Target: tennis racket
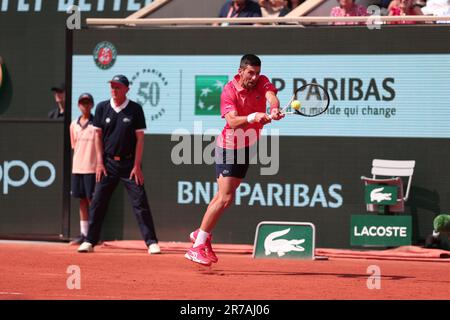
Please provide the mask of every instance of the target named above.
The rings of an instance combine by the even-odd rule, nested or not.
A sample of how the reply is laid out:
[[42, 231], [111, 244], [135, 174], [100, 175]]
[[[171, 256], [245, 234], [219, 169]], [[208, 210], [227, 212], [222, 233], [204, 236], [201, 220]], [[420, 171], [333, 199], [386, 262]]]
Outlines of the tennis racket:
[[318, 84], [314, 83], [310, 83], [301, 87], [296, 90], [287, 104], [280, 112], [287, 115], [299, 115], [307, 117], [314, 117], [325, 113], [329, 106], [330, 100], [329, 95], [326, 89], [322, 86]]

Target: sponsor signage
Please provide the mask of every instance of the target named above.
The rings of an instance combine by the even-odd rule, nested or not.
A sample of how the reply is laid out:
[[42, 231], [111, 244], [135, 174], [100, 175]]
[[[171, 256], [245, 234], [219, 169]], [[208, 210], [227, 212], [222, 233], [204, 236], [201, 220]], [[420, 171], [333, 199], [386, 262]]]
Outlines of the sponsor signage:
[[63, 217], [64, 211], [63, 198], [63, 161], [62, 156], [63, 134], [64, 130], [62, 122], [36, 121], [6, 121], [1, 121], [0, 130], [0, 137], [2, 137], [0, 145], [0, 235], [26, 235], [30, 237], [36, 235], [43, 236], [60, 237], [63, 233]]
[[153, 2], [153, 0], [107, 0], [109, 1], [101, 0], [81, 0], [77, 1], [73, 0], [66, 0], [44, 1], [42, 0], [20, 1], [0, 0], [0, 13], [11, 12], [28, 13], [26, 12], [34, 13], [57, 12], [65, 13], [71, 6], [76, 5], [80, 11], [93, 13], [96, 12], [114, 12], [123, 11], [134, 12]]
[[110, 69], [114, 64], [116, 60], [117, 56], [117, 50], [113, 44], [109, 42], [105, 41], [98, 43], [94, 50], [93, 55], [94, 61], [97, 67], [103, 70]]
[[228, 81], [228, 76], [215, 76], [201, 75], [195, 77], [195, 92], [196, 96], [195, 107], [195, 115], [220, 115], [220, 99], [223, 88]]
[[390, 216], [368, 215], [351, 215], [351, 246], [394, 246], [411, 245], [412, 231], [412, 220], [411, 216]]
[[149, 126], [153, 126], [153, 123], [158, 123], [160, 119], [167, 119], [166, 110], [168, 106], [165, 102], [163, 95], [169, 94], [169, 81], [166, 77], [166, 75], [156, 68], [142, 68], [131, 75], [130, 84], [130, 97], [142, 106], [145, 112], [147, 124], [152, 124]]
[[310, 223], [288, 222], [265, 221], [258, 224], [256, 231], [253, 255], [254, 258], [297, 259], [314, 259], [315, 241], [315, 229], [314, 225]]
[[366, 185], [365, 190], [365, 201], [367, 204], [388, 205], [395, 205], [397, 202], [397, 192], [398, 190], [396, 186], [379, 185], [369, 184], [371, 185]]
[[[341, 184], [321, 185], [309, 185], [302, 183], [291, 184], [285, 183], [252, 183], [242, 182], [235, 192], [234, 205], [240, 206], [285, 207], [329, 208], [333, 209], [340, 208], [344, 203]], [[200, 204], [209, 204], [215, 194], [217, 193], [218, 187], [216, 182], [188, 181], [177, 181], [177, 203], [181, 205]]]
[[[11, 191], [11, 188], [18, 188], [24, 185], [30, 181], [34, 186], [41, 188], [45, 188], [51, 185], [55, 181], [56, 175], [56, 171], [54, 165], [48, 161], [43, 160], [35, 162], [30, 168], [27, 164], [20, 160], [13, 160], [11, 161], [4, 161], [2, 165], [0, 161], [0, 185], [2, 186], [0, 193], [6, 195]], [[47, 171], [47, 177], [40, 179], [37, 173], [40, 170]], [[21, 176], [16, 174], [17, 178], [13, 178], [12, 172], [22, 171]]]
[[[355, 55], [327, 55], [326, 60], [320, 55], [260, 55], [263, 62], [262, 74], [267, 75], [277, 88], [281, 104], [287, 103], [294, 90], [307, 83], [318, 83], [327, 88], [331, 101], [329, 110], [319, 117], [303, 121], [299, 126], [297, 117], [289, 117], [265, 127], [279, 129], [280, 136], [390, 137], [450, 138], [450, 114], [448, 110], [450, 74], [438, 71], [437, 65], [450, 65], [450, 54], [377, 54], [359, 54]], [[133, 79], [128, 98], [142, 102], [147, 121], [152, 121], [145, 133], [150, 134], [171, 134], [182, 127], [192, 133], [194, 121], [203, 121], [205, 130], [223, 128], [225, 121], [220, 116], [220, 96], [223, 86], [235, 76], [241, 55], [123, 55], [119, 54], [114, 62], [115, 43], [97, 44], [93, 49], [95, 59], [90, 55], [73, 55], [73, 120], [80, 115], [75, 98], [83, 92], [91, 92], [97, 101], [110, 99], [107, 81], [117, 74], [124, 74]], [[411, 65], [415, 65], [415, 72], [411, 73]], [[285, 61], [289, 61], [290, 67], [285, 68]], [[416, 86], [417, 83], [426, 83], [426, 86]], [[424, 107], [428, 111], [424, 120]], [[90, 81], [85, 81], [88, 74]]]

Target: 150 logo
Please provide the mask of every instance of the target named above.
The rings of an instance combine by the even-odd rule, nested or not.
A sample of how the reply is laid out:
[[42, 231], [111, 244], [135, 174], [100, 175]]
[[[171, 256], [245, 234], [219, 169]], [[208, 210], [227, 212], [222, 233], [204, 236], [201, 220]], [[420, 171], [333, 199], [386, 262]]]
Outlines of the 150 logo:
[[[56, 172], [55, 168], [51, 162], [42, 160], [35, 163], [30, 167], [22, 161], [18, 160], [13, 160], [11, 161], [4, 161], [2, 166], [0, 164], [0, 182], [2, 182], [2, 188], [1, 193], [6, 195], [10, 192], [9, 187], [20, 187], [26, 184], [29, 180], [38, 187], [43, 188], [50, 186], [55, 180], [56, 176]], [[40, 180], [36, 175], [36, 171], [43, 170], [39, 168], [47, 169], [49, 174], [48, 178]], [[16, 178], [11, 177], [12, 172], [16, 173], [17, 169], [21, 169], [23, 173], [21, 178], [17, 178], [17, 174], [13, 174]]]
[[140, 71], [135, 73], [132, 77], [130, 83], [131, 90], [130, 94], [134, 99], [138, 103], [143, 107], [147, 119], [154, 121], [159, 119], [166, 113], [166, 109], [162, 106], [161, 100], [165, 97], [169, 95], [168, 91], [164, 89], [168, 86], [168, 81], [162, 73], [155, 69], [145, 68]]

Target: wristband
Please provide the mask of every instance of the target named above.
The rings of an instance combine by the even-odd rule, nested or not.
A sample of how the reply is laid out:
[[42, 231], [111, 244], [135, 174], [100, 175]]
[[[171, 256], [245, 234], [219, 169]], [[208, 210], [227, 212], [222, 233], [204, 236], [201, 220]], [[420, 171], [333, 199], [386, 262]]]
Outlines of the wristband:
[[252, 123], [254, 123], [255, 119], [257, 113], [255, 112], [256, 113], [249, 114], [247, 117], [247, 122], [251, 124]]

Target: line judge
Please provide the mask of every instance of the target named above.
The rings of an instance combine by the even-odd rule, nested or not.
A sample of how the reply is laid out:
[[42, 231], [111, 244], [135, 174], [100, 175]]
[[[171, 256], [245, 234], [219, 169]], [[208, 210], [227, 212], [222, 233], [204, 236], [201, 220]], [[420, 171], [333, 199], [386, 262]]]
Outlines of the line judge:
[[93, 124], [95, 128], [95, 146], [97, 159], [96, 174], [96, 185], [89, 213], [89, 227], [86, 241], [79, 246], [78, 252], [92, 252], [99, 239], [102, 225], [111, 196], [120, 180], [127, 190], [143, 238], [148, 248], [148, 254], [157, 254], [161, 252], [156, 235], [151, 212], [144, 186], [144, 177], [141, 167], [144, 145], [144, 131], [146, 127], [144, 112], [141, 105], [128, 99], [126, 95], [129, 90], [129, 81], [125, 75], [117, 75], [110, 81], [111, 99], [99, 103], [96, 108]]

